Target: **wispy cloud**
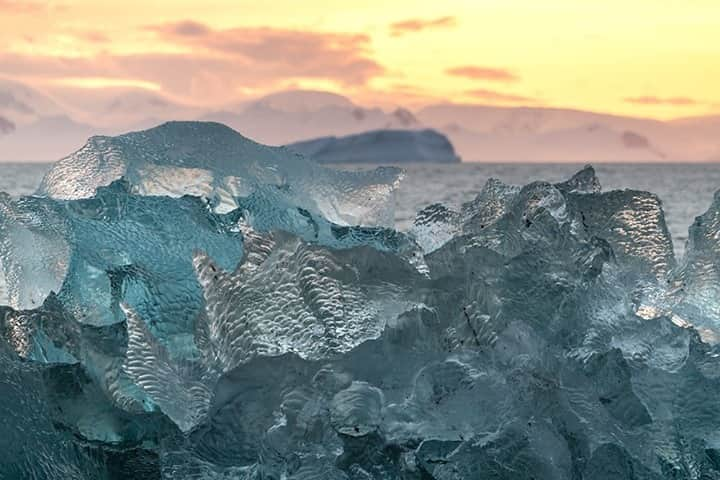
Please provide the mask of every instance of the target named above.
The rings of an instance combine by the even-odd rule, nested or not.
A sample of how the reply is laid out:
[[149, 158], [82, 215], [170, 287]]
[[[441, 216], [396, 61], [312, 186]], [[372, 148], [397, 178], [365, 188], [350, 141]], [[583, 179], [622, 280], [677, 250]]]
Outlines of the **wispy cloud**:
[[257, 64], [263, 68], [273, 68], [291, 77], [329, 78], [344, 84], [363, 84], [372, 77], [384, 73], [384, 68], [369, 56], [370, 37], [362, 34], [333, 33], [279, 29], [267, 27], [214, 30], [203, 24], [191, 21], [180, 22], [149, 27], [165, 41], [184, 45], [198, 51], [232, 57]]
[[33, 14], [41, 12], [56, 11], [63, 9], [65, 7], [56, 3], [57, 2], [45, 1], [46, 2], [31, 0], [0, 0], [0, 16], [14, 14], [19, 15]]
[[102, 43], [106, 43], [110, 41], [110, 38], [104, 33], [100, 31], [95, 30], [86, 31], [78, 32], [75, 36], [81, 39], [95, 44]]
[[343, 88], [358, 88], [366, 85], [371, 78], [383, 74], [385, 68], [370, 57], [369, 38], [364, 35], [337, 33], [311, 32], [269, 28], [248, 28], [224, 30], [215, 30], [200, 24], [181, 23], [152, 27], [159, 44], [180, 46], [180, 53], [168, 53], [152, 52], [122, 55], [104, 51], [89, 56], [74, 56], [42, 55], [27, 53], [0, 53], [0, 75], [48, 84], [99, 85], [105, 80], [112, 86], [114, 78], [123, 84], [156, 85], [164, 92], [180, 98], [201, 98], [207, 102], [227, 100], [244, 89], [281, 89], [293, 82], [318, 82]]
[[180, 36], [186, 36], [190, 37], [199, 36], [203, 36], [212, 33], [212, 30], [207, 26], [198, 22], [190, 20], [186, 20], [178, 22], [159, 25], [149, 26], [148, 29], [162, 34]]
[[399, 36], [408, 33], [417, 32], [428, 29], [449, 28], [454, 27], [457, 23], [456, 17], [450, 16], [445, 16], [432, 19], [410, 19], [393, 23], [390, 26], [390, 31], [393, 36]]
[[450, 68], [445, 71], [448, 75], [472, 79], [475, 80], [483, 80], [501, 82], [516, 82], [520, 78], [510, 71], [505, 69], [476, 66], [459, 66], [457, 67]]
[[24, 13], [33, 12], [44, 8], [42, 4], [36, 2], [20, 0], [0, 0], [0, 14], [17, 13]]
[[638, 105], [646, 105], [651, 106], [655, 105], [659, 106], [663, 105], [668, 106], [691, 106], [701, 103], [694, 99], [687, 97], [668, 97], [646, 96], [642, 96], [638, 97], [628, 97], [624, 99], [625, 102]]
[[506, 103], [535, 103], [538, 101], [531, 97], [505, 93], [486, 89], [474, 89], [464, 92], [468, 95], [486, 101]]
[[161, 89], [160, 85], [150, 82], [132, 79], [126, 79], [114, 77], [82, 77], [62, 77], [54, 80], [52, 83], [59, 86], [74, 87], [89, 89], [121, 88], [123, 87], [157, 91]]

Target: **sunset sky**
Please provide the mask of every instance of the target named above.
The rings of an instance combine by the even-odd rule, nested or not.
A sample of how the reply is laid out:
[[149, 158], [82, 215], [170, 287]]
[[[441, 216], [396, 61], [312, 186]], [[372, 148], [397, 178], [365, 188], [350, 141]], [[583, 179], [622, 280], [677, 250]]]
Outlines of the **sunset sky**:
[[657, 118], [669, 118], [720, 113], [720, 0], [547, 0], [471, 0], [419, 1], [415, 0], [269, 1], [207, 0], [203, 1], [157, 0], [135, 1], [60, 0], [53, 2], [0, 0], [0, 75], [49, 90], [75, 96], [88, 88], [133, 87], [158, 91], [177, 100], [199, 105], [217, 105], [288, 88], [320, 89], [341, 93], [364, 105], [415, 106], [439, 102], [566, 107]]

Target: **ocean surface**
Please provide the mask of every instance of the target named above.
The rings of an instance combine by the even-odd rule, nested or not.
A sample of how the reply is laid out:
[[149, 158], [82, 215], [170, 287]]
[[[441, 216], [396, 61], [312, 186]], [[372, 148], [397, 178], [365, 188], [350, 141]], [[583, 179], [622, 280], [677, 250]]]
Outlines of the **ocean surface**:
[[[399, 229], [406, 229], [411, 225], [416, 212], [431, 203], [440, 202], [454, 206], [470, 200], [477, 195], [488, 178], [495, 177], [507, 183], [522, 185], [535, 180], [560, 181], [566, 179], [582, 167], [582, 165], [558, 164], [428, 164], [403, 166], [407, 173], [397, 194], [396, 220]], [[720, 189], [720, 164], [636, 164], [630, 165], [600, 164], [595, 167], [604, 190], [621, 189], [633, 189], [646, 190], [657, 194], [663, 202], [667, 220], [677, 254], [682, 256], [687, 238], [687, 229], [695, 217], [707, 209], [716, 190]], [[50, 168], [50, 164], [0, 164], [0, 190], [15, 196], [33, 193], [45, 172]], [[341, 166], [340, 168], [351, 169], [368, 167]]]

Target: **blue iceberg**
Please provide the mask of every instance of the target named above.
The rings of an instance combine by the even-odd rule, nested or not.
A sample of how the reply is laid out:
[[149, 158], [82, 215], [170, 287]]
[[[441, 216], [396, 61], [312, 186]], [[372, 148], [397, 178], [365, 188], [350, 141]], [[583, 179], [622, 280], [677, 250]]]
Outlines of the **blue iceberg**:
[[34, 197], [0, 196], [0, 271], [6, 290], [0, 309], [0, 478], [335, 479], [457, 480], [462, 479], [720, 479], [720, 242], [720, 196], [691, 227], [686, 257], [676, 260], [659, 198], [650, 193], [630, 190], [603, 192], [591, 166], [561, 184], [537, 181], [518, 187], [490, 179], [478, 196], [457, 208], [437, 204], [420, 211], [410, 231], [398, 232], [392, 226], [392, 195], [402, 173], [391, 168], [359, 173], [329, 170], [287, 150], [259, 145], [216, 123], [177, 122], [118, 137], [96, 137], [52, 168]]

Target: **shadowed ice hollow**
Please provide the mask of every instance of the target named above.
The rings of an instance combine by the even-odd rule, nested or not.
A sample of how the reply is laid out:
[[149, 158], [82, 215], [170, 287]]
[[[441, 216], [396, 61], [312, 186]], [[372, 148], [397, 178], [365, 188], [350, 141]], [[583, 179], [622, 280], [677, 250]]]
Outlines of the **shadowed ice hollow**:
[[47, 175], [35, 197], [0, 196], [0, 265], [7, 291], [0, 312], [0, 426], [0, 477], [66, 479], [391, 479], [414, 480], [505, 479], [720, 479], [720, 219], [719, 199], [691, 226], [686, 257], [675, 259], [660, 199], [650, 193], [631, 190], [603, 192], [591, 166], [562, 183], [535, 181], [520, 187], [489, 180], [478, 196], [455, 209], [437, 203], [420, 211], [410, 231], [398, 232], [391, 225], [392, 193], [402, 173], [391, 168], [359, 173], [329, 170], [287, 150], [262, 146], [219, 124], [185, 122], [115, 137], [93, 137], [84, 148], [60, 161]]

